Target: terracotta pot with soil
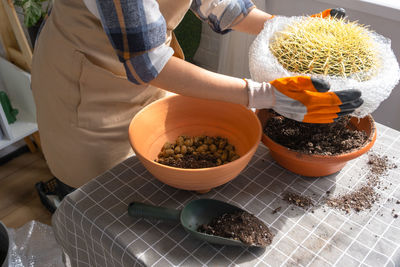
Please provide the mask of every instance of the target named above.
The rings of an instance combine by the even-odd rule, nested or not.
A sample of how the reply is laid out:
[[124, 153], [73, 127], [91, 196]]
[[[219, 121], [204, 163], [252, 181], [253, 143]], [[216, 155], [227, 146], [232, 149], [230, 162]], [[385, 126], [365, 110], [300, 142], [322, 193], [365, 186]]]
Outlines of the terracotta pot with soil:
[[262, 109], [264, 110], [257, 110], [256, 113], [262, 125], [263, 130], [262, 141], [270, 150], [271, 155], [280, 165], [293, 172], [300, 175], [312, 177], [326, 176], [340, 171], [348, 161], [356, 158], [367, 152], [373, 145], [376, 139], [377, 132], [373, 118], [369, 115], [363, 118], [349, 117], [334, 123], [321, 125], [300, 123], [282, 117], [270, 110]]
[[[148, 105], [135, 115], [130, 124], [129, 131], [129, 138], [133, 149], [145, 168], [156, 178], [162, 182], [176, 188], [204, 193], [212, 189], [228, 182], [237, 177], [247, 165], [253, 156], [259, 144], [261, 137], [261, 125], [257, 117], [253, 112], [242, 105], [211, 100], [174, 95], [156, 101]], [[186, 159], [197, 165], [188, 167], [178, 162], [171, 164], [166, 164], [165, 157], [162, 164], [159, 157], [161, 150], [167, 142], [171, 143], [175, 140], [179, 142], [178, 137], [184, 137], [193, 138], [193, 144], [187, 144], [187, 150], [195, 143], [194, 139], [201, 136], [208, 137], [221, 137], [234, 147], [239, 158], [213, 167], [203, 158], [193, 157]], [[184, 146], [179, 146], [180, 154]], [[178, 153], [175, 146], [173, 153]], [[186, 140], [180, 140], [186, 145]], [[168, 145], [168, 150], [172, 149]]]

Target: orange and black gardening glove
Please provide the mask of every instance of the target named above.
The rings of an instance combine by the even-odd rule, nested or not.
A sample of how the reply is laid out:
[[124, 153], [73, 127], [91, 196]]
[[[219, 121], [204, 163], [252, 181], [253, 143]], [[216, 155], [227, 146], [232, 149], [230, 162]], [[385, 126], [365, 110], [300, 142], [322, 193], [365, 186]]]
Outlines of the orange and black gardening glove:
[[331, 9], [327, 9], [321, 12], [310, 16], [311, 17], [320, 17], [322, 18], [331, 17], [340, 18], [338, 19], [345, 17], [346, 14], [345, 9], [341, 8], [335, 8]]
[[361, 92], [358, 90], [346, 90], [335, 92], [329, 92], [330, 85], [322, 79], [311, 78], [307, 76], [296, 76], [292, 77], [280, 78], [268, 83], [265, 82], [261, 83], [246, 79], [248, 91], [249, 101], [248, 107], [259, 109], [271, 108], [280, 114], [286, 117], [297, 121], [311, 123], [332, 123], [339, 117], [349, 114], [362, 105]]
[[[316, 14], [310, 15], [310, 17], [316, 17], [325, 18], [329, 17], [342, 18], [346, 16], [346, 12], [345, 9], [341, 8], [334, 8], [330, 9], [327, 9], [321, 12]], [[271, 19], [275, 17], [275, 15], [273, 15], [269, 18]]]

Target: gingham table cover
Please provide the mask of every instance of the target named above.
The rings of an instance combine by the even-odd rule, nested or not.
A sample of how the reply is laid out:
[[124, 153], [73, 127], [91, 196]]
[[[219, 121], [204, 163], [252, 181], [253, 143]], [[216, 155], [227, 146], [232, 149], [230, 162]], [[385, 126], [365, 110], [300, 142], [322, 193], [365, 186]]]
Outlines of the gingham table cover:
[[[203, 195], [176, 189], [157, 181], [143, 166], [136, 157], [130, 158], [80, 188], [65, 198], [53, 217], [53, 227], [57, 239], [70, 259], [72, 266], [275, 266], [400, 266], [400, 217], [396, 219], [393, 214], [400, 211], [400, 205], [395, 202], [400, 199], [400, 168], [390, 170], [387, 174], [381, 177], [382, 183], [377, 191], [381, 196], [371, 210], [350, 214], [324, 206], [307, 210], [289, 204], [282, 199], [286, 191], [294, 192], [311, 197], [317, 203], [326, 197], [326, 192], [330, 191], [331, 196], [351, 191], [364, 183], [369, 171], [367, 154], [348, 163], [343, 170], [336, 174], [321, 178], [307, 178], [296, 175], [279, 166], [270, 156], [267, 148], [261, 143], [254, 157], [246, 168], [237, 178]], [[180, 209], [189, 201], [198, 198], [213, 198], [232, 203], [252, 213], [265, 222], [275, 235], [272, 244], [265, 249], [257, 249], [212, 245], [195, 239], [186, 233], [179, 224], [162, 221], [154, 221], [129, 217], [127, 213], [128, 204], [132, 201], [141, 201], [146, 203]], [[387, 155], [392, 162], [400, 166], [400, 132], [377, 123], [378, 137], [372, 151], [380, 155]], [[272, 213], [277, 207], [281, 207], [278, 212]]]

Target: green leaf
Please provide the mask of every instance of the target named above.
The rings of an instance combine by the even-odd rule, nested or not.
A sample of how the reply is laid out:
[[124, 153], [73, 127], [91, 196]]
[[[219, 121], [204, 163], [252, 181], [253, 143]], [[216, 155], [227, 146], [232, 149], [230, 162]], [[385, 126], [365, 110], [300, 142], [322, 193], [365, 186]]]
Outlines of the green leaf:
[[28, 27], [34, 26], [42, 17], [43, 12], [40, 0], [28, 0], [24, 3], [23, 8], [25, 13], [24, 24]]
[[26, 1], [27, 0], [15, 0], [14, 3], [15, 6], [23, 7], [23, 6]]
[[193, 58], [198, 48], [200, 43], [202, 27], [202, 23], [190, 9], [185, 15], [182, 21], [174, 31], [177, 39], [183, 51], [185, 56], [185, 60], [193, 63]]

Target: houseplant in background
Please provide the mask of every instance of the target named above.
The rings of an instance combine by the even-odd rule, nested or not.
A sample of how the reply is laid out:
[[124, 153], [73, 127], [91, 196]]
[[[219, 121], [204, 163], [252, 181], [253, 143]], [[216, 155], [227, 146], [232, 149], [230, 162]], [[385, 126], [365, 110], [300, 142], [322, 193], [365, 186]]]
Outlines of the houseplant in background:
[[39, 29], [41, 24], [47, 13], [50, 6], [51, 1], [45, 0], [14, 0], [14, 5], [21, 8], [23, 13], [24, 19], [24, 24], [27, 28], [31, 42], [32, 46], [34, 46]]
[[200, 43], [202, 27], [202, 23], [200, 19], [196, 17], [190, 9], [185, 15], [182, 21], [174, 31], [175, 34], [183, 51], [185, 56], [185, 60], [189, 62], [193, 63], [193, 58], [198, 48]]

